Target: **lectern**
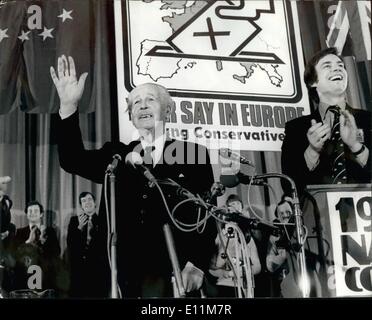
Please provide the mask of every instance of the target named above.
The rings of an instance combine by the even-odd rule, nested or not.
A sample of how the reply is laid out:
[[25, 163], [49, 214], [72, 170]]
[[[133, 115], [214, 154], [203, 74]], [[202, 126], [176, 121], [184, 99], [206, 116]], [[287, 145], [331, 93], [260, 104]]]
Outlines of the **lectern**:
[[307, 238], [305, 242], [305, 250], [306, 262], [311, 289], [310, 296], [315, 297], [365, 297], [372, 296], [372, 199], [371, 184], [342, 184], [340, 185], [315, 185], [307, 186], [302, 208], [304, 224], [307, 229]]

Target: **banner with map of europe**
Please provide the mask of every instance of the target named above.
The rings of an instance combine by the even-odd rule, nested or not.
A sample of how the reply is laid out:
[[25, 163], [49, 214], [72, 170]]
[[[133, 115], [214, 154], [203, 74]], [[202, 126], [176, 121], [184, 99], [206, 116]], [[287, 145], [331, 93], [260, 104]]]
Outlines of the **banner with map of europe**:
[[131, 0], [115, 2], [115, 12], [120, 137], [125, 143], [137, 138], [127, 112], [126, 95], [137, 85], [148, 82], [160, 84], [168, 88], [175, 102], [167, 127], [168, 137], [201, 143], [212, 149], [227, 147], [237, 150], [270, 151], [280, 151], [284, 135], [285, 121], [310, 113], [309, 101], [306, 88], [302, 80], [304, 65], [296, 5], [296, 1], [206, 1]]

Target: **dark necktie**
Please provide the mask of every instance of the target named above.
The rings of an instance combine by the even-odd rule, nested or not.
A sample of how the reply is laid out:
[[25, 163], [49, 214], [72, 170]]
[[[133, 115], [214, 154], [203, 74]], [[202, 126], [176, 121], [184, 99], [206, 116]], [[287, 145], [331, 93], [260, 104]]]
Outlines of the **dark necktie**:
[[340, 184], [347, 183], [347, 176], [345, 159], [344, 144], [341, 138], [340, 129], [340, 108], [337, 106], [332, 106], [327, 109], [334, 114], [334, 120], [332, 128], [331, 137], [331, 142], [334, 146], [333, 151], [331, 157], [332, 173], [331, 171], [332, 184]]
[[87, 230], [87, 244], [88, 246], [91, 241], [92, 237], [93, 224], [92, 220], [92, 216], [90, 216], [88, 217]]
[[35, 241], [36, 243], [39, 242], [41, 233], [40, 229], [36, 226], [35, 227]]
[[143, 164], [148, 167], [151, 168], [153, 167], [153, 159], [151, 154], [155, 148], [154, 146], [148, 146], [144, 149], [143, 154]]

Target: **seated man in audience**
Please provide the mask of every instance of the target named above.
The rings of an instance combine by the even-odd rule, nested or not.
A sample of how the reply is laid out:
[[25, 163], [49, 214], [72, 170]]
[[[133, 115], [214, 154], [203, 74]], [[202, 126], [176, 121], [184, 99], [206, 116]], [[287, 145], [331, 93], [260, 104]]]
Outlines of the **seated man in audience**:
[[293, 204], [290, 198], [283, 196], [281, 201], [277, 205], [275, 212], [276, 219], [274, 219], [273, 223], [281, 229], [278, 235], [271, 235], [269, 238], [266, 260], [266, 265], [267, 269], [271, 274], [271, 297], [281, 297], [281, 283], [282, 281], [288, 273], [289, 269], [288, 262], [288, 255], [290, 251], [291, 244], [290, 240], [294, 231], [294, 226], [289, 222], [294, 223], [294, 217], [293, 213], [294, 211]]
[[[11, 178], [7, 176], [5, 177], [0, 177], [0, 249], [6, 250], [15, 234], [15, 225], [11, 221], [11, 213], [12, 201], [7, 194], [7, 188], [8, 184], [11, 180]], [[1, 251], [0, 252], [0, 260], [1, 258]], [[1, 264], [1, 259], [0, 262]]]
[[11, 217], [10, 209], [12, 205], [12, 202], [6, 193], [7, 193], [7, 188], [8, 184], [11, 180], [11, 178], [7, 176], [3, 177], [0, 177], [0, 225], [1, 229], [0, 230], [1, 236], [2, 238], [6, 238], [9, 225], [10, 225]]
[[53, 289], [57, 290], [57, 268], [59, 265], [60, 248], [55, 229], [52, 227], [46, 227], [43, 222], [44, 207], [37, 201], [30, 201], [26, 206], [25, 211], [29, 225], [25, 227], [17, 229], [15, 239], [16, 253], [16, 289], [27, 289], [29, 286], [27, 281], [29, 277], [28, 270], [30, 266], [35, 265], [40, 267], [42, 272], [42, 288], [32, 288], [35, 289]]
[[12, 244], [14, 240], [16, 229], [15, 225], [11, 221], [11, 215], [12, 201], [7, 194], [8, 184], [11, 180], [11, 177], [5, 176], [0, 177], [0, 269], [0, 296], [2, 289], [6, 292], [3, 295], [12, 290], [13, 286], [14, 279], [13, 270], [15, 263], [14, 258], [12, 254]]
[[91, 297], [108, 297], [108, 288], [109, 280], [103, 277], [104, 271], [103, 267], [105, 262], [104, 255], [104, 251], [98, 237], [99, 233], [98, 216], [96, 212], [96, 204], [94, 195], [89, 192], [82, 192], [79, 196], [79, 201], [82, 211], [79, 215], [71, 217], [68, 228], [67, 241], [67, 249], [70, 267], [70, 297], [86, 298]]
[[[222, 297], [239, 297], [239, 291], [242, 287], [247, 292], [254, 288], [247, 288], [248, 284], [245, 278], [247, 268], [249, 268], [251, 275], [249, 281], [253, 282], [253, 276], [257, 274], [261, 271], [261, 266], [256, 246], [254, 241], [249, 232], [241, 230], [241, 234], [244, 238], [245, 243], [242, 246], [237, 240], [237, 235], [236, 228], [240, 228], [235, 222], [229, 222], [222, 225], [221, 231], [217, 236], [215, 241], [217, 249], [215, 254], [212, 259], [209, 271], [211, 275], [217, 278], [216, 287], [217, 291], [215, 296]], [[237, 195], [230, 195], [226, 202], [227, 207], [232, 213], [236, 212], [241, 213], [243, 208], [242, 202]], [[244, 254], [248, 257], [248, 261], [243, 258]], [[236, 248], [238, 242], [242, 249]], [[240, 252], [237, 258], [236, 249]], [[242, 251], [245, 246], [246, 252]], [[239, 267], [235, 268], [238, 263]], [[242, 293], [242, 297], [246, 297]], [[242, 285], [239, 287], [239, 282]], [[247, 263], [250, 265], [245, 265]]]

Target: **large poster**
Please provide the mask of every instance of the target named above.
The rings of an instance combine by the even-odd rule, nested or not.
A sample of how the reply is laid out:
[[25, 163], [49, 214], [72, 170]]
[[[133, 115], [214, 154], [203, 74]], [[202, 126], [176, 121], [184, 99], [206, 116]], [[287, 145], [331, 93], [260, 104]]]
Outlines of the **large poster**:
[[176, 139], [194, 141], [204, 144], [213, 149], [227, 146], [242, 150], [279, 151], [284, 137], [285, 121], [310, 113], [307, 91], [302, 80], [304, 67], [296, 6], [296, 2], [279, 0], [257, 1], [198, 1], [130, 0], [125, 2], [117, 1], [115, 5], [115, 14], [117, 49], [117, 70], [118, 78], [120, 139], [125, 143], [137, 138], [126, 111], [125, 97], [131, 89], [142, 83], [151, 82], [160, 84], [168, 88], [174, 98], [175, 104], [167, 128], [169, 136]]

